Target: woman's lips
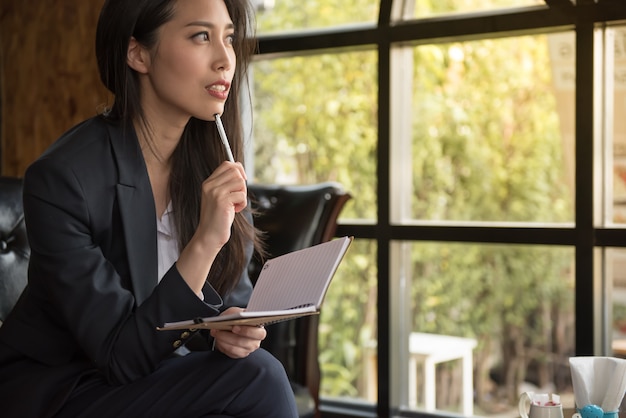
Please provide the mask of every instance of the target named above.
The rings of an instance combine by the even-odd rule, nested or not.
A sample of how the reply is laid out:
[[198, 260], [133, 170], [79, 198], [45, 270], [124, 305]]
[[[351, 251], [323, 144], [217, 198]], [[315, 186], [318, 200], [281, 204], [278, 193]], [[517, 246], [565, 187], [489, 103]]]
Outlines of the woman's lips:
[[206, 88], [207, 92], [212, 96], [219, 99], [226, 100], [228, 96], [228, 90], [229, 92], [228, 86], [224, 83], [216, 83], [211, 85]]

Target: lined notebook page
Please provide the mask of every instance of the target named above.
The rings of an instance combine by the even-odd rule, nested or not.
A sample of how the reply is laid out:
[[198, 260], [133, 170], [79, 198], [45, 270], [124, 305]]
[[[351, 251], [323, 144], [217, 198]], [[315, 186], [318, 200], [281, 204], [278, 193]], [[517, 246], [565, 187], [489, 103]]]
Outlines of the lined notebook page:
[[325, 295], [328, 286], [345, 252], [351, 241], [351, 237], [344, 237], [277, 257], [266, 262], [262, 269], [247, 308], [246, 311], [268, 311], [290, 309], [296, 307], [312, 305], [319, 309]]

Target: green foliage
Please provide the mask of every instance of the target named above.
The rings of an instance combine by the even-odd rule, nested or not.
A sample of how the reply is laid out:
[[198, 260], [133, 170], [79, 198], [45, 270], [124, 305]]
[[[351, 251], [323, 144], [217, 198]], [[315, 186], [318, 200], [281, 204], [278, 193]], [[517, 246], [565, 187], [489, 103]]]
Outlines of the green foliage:
[[331, 285], [327, 294], [321, 314], [319, 333], [320, 361], [323, 374], [322, 388], [324, 395], [360, 397], [359, 385], [364, 385], [363, 379], [366, 363], [364, 348], [376, 340], [376, 277], [377, 273], [375, 264], [376, 254], [375, 242], [357, 239], [354, 242]]
[[415, 16], [420, 17], [435, 14], [466, 12], [473, 12], [499, 8], [506, 8], [532, 5], [545, 4], [543, 0], [415, 0]]
[[572, 221], [571, 194], [566, 185], [561, 138], [555, 100], [552, 91], [546, 37], [523, 37], [419, 47], [415, 54], [415, 88], [413, 101], [416, 105], [414, 123], [414, 216], [419, 219], [446, 220], [534, 221], [553, 222]]
[[289, 31], [320, 28], [345, 24], [368, 22], [376, 22], [378, 15], [378, 1], [372, 0], [343, 0], [339, 2], [326, 0], [298, 1], [291, 1], [277, 0], [273, 9], [258, 14], [257, 19], [259, 32]]
[[255, 162], [257, 181], [270, 183], [278, 181], [307, 184], [324, 181], [338, 181], [357, 198], [350, 202], [343, 213], [343, 217], [375, 219], [376, 155], [376, 125], [377, 117], [376, 58], [372, 51], [360, 51], [344, 54], [329, 54], [261, 61], [254, 65], [255, 93], [254, 119], [255, 129]]
[[557, 304], [565, 310], [573, 310], [573, 282], [570, 270], [573, 260], [572, 249], [519, 246], [512, 245], [504, 246], [452, 244], [415, 244], [413, 257], [415, 261], [412, 288], [413, 329], [427, 332], [471, 337], [486, 336], [497, 339], [505, 325], [524, 328], [528, 338], [534, 340], [541, 337], [535, 319], [542, 304]]

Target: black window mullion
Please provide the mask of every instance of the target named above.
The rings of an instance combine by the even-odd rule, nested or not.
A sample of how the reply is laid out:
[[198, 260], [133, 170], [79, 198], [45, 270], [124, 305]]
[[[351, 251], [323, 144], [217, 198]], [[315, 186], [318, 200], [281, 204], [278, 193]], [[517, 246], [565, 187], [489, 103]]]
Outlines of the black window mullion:
[[594, 355], [594, 245], [595, 235], [593, 217], [594, 201], [593, 178], [594, 169], [593, 146], [593, 133], [594, 55], [594, 26], [590, 23], [581, 23], [576, 26], [576, 120], [575, 181], [576, 195], [575, 210], [576, 236], [575, 261], [576, 301], [575, 305], [576, 329], [575, 346], [577, 355]]
[[378, 27], [378, 135], [377, 158], [377, 227], [379, 231], [377, 235], [377, 277], [378, 309], [377, 362], [378, 388], [377, 416], [383, 418], [390, 417], [392, 408], [390, 392], [394, 384], [391, 378], [390, 333], [391, 327], [391, 283], [389, 279], [390, 269], [390, 239], [391, 235], [390, 214], [390, 105], [390, 85], [391, 47], [389, 34], [392, 4], [392, 0], [381, 0]]

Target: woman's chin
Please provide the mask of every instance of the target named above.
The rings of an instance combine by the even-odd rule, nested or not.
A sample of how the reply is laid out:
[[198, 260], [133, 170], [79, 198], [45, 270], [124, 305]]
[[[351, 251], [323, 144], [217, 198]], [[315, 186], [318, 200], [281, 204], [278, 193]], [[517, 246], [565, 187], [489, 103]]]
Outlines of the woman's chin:
[[200, 114], [194, 115], [193, 116], [198, 119], [200, 119], [206, 121], [215, 121], [215, 115], [217, 114], [222, 115], [222, 114], [224, 110], [224, 106], [213, 106], [207, 111], [205, 111]]

